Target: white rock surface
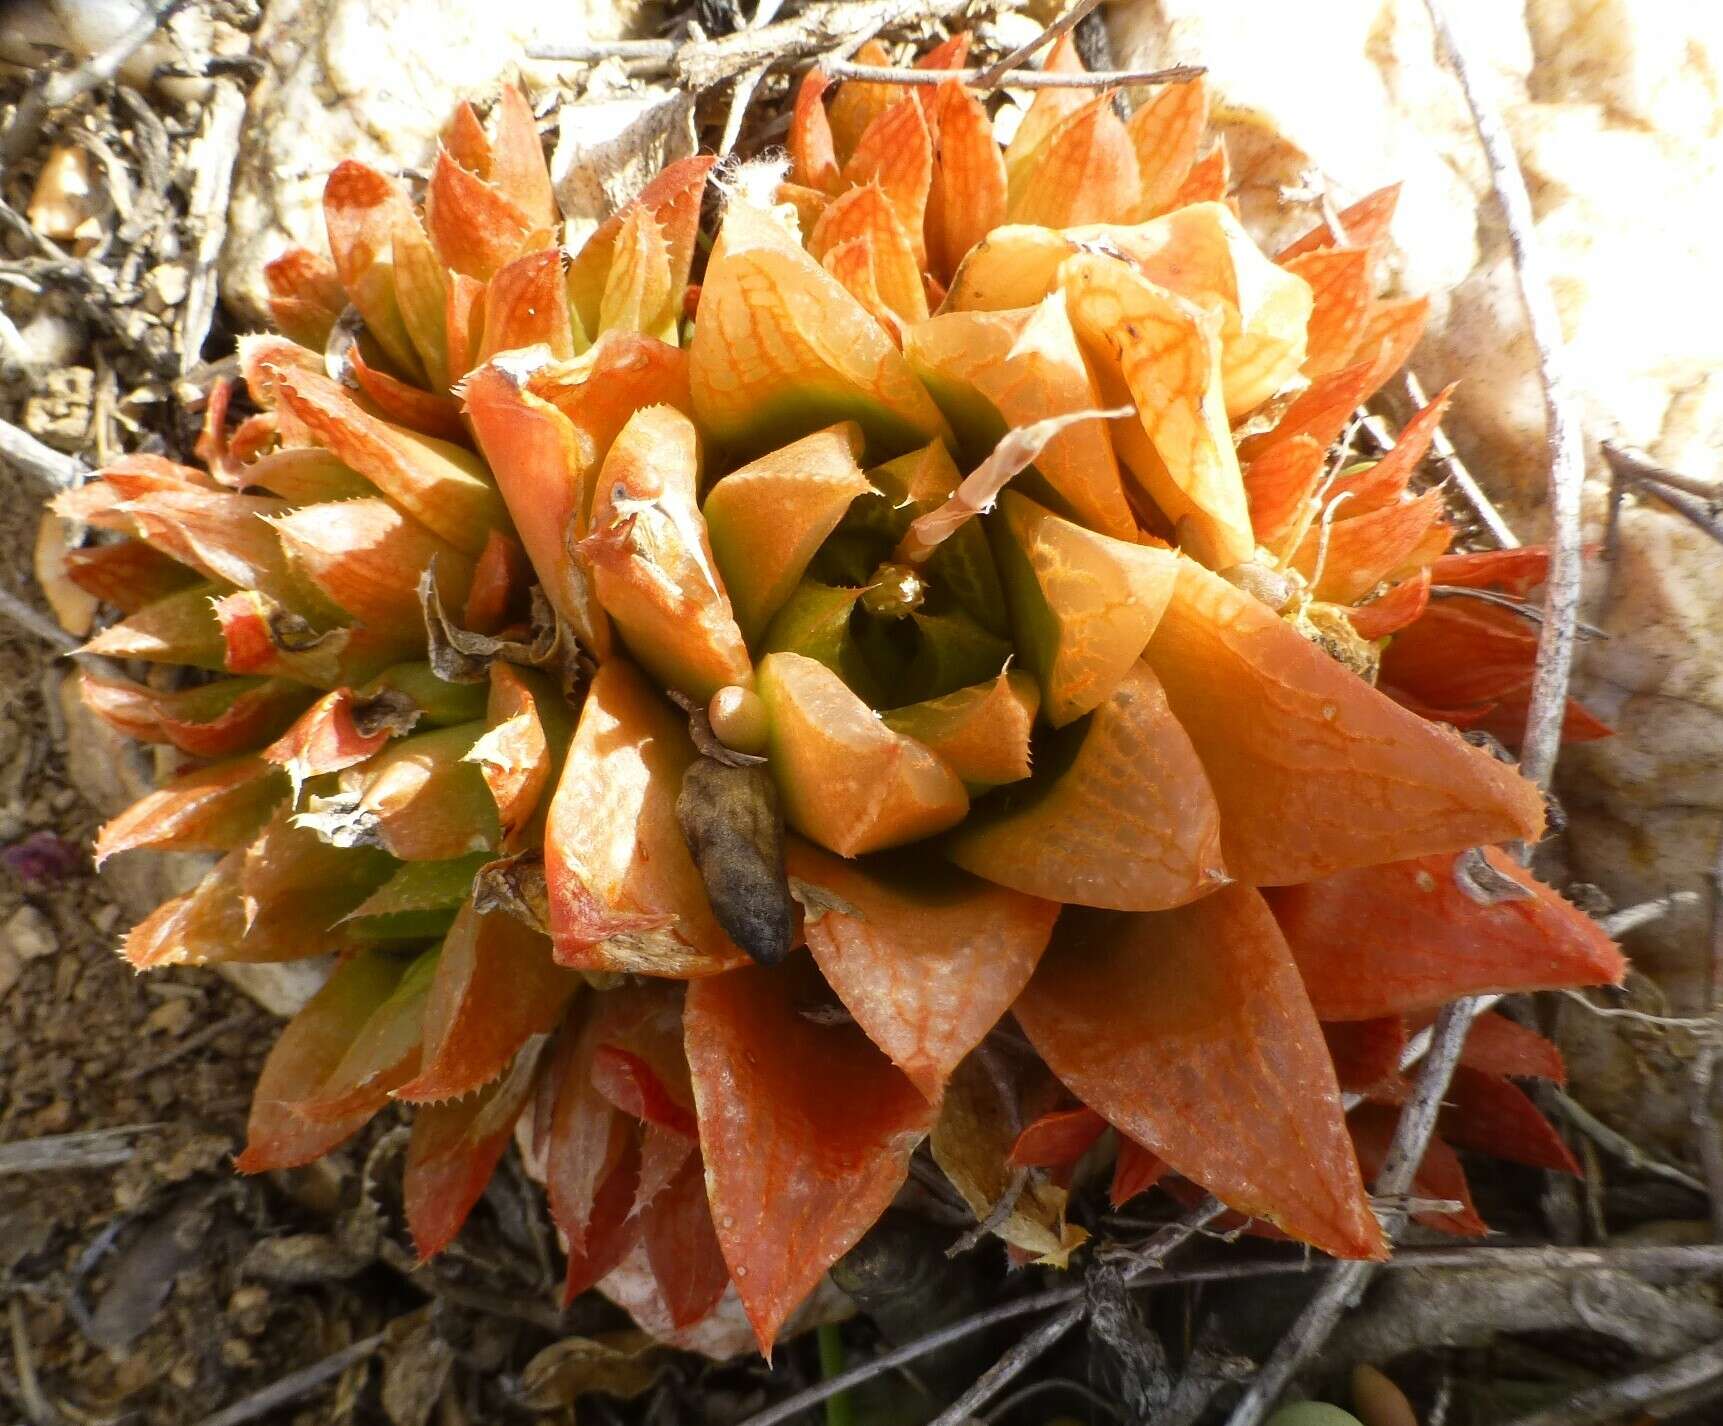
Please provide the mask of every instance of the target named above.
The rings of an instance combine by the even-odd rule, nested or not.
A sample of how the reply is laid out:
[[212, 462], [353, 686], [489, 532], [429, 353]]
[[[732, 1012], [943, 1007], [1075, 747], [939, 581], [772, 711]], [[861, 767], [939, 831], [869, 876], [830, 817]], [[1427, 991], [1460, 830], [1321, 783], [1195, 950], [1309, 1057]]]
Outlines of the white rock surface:
[[[1570, 368], [1594, 454], [1592, 514], [1603, 512], [1595, 440], [1614, 435], [1686, 475], [1723, 479], [1723, 284], [1715, 275], [1715, 224], [1723, 209], [1723, 6], [1660, 0], [1444, 0], [1478, 74], [1504, 111], [1525, 171], [1570, 350]], [[1333, 0], [1318, 8], [1238, 0], [1115, 0], [1108, 17], [1120, 63], [1206, 63], [1248, 220], [1269, 240], [1295, 235], [1316, 220], [1312, 204], [1285, 201], [1282, 186], [1324, 185], [1341, 205], [1388, 181], [1405, 183], [1393, 232], [1398, 285], [1434, 298], [1431, 328], [1413, 363], [1427, 389], [1462, 380], [1447, 428], [1470, 464], [1527, 537], [1537, 537], [1547, 464], [1542, 396], [1511, 267], [1471, 122], [1456, 83], [1439, 58], [1422, 0]], [[1723, 826], [1723, 551], [1665, 510], [1629, 508], [1612, 603], [1601, 601], [1604, 568], [1592, 566], [1592, 615], [1613, 637], [1585, 646], [1579, 691], [1620, 728], [1619, 737], [1564, 753], [1561, 787], [1573, 813], [1571, 867], [1625, 903], [1702, 886]], [[1689, 1003], [1705, 953], [1697, 909], [1633, 937], [1631, 946], [1677, 1004]]]
[[321, 191], [329, 170], [342, 158], [351, 155], [391, 172], [423, 171], [434, 158], [438, 134], [458, 100], [491, 97], [502, 81], [543, 74], [524, 58], [528, 44], [612, 38], [629, 31], [643, 0], [568, 0], [551, 7], [534, 0], [274, 0], [253, 49], [268, 67], [253, 94], [229, 212], [231, 233], [222, 259], [222, 298], [242, 320], [262, 325], [267, 313], [261, 266], [291, 242], [322, 250]]

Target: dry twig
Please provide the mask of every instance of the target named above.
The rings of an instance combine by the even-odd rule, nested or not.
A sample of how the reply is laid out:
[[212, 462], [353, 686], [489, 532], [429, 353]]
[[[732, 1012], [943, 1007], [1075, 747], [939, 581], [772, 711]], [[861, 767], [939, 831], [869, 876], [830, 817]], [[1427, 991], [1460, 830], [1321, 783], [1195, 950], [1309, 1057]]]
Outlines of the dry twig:
[[1601, 447], [1613, 476], [1609, 529], [1605, 547], [1613, 552], [1620, 500], [1627, 486], [1631, 485], [1654, 497], [1718, 542], [1723, 544], [1723, 521], [1716, 508], [1717, 501], [1723, 498], [1723, 492], [1657, 465], [1644, 455], [1605, 440]]
[[130, 1160], [136, 1152], [131, 1143], [134, 1136], [161, 1128], [161, 1124], [146, 1123], [136, 1125], [42, 1137], [0, 1146], [0, 1177], [14, 1174], [58, 1170], [103, 1168], [117, 1166]]
[[242, 1426], [299, 1399], [374, 1354], [385, 1342], [386, 1333], [376, 1333], [334, 1353], [311, 1365], [285, 1377], [202, 1420], [196, 1426]]
[[1548, 1099], [1571, 1124], [1595, 1143], [1630, 1167], [1701, 1193], [1708, 1192], [1706, 1183], [1676, 1166], [1664, 1162], [1649, 1154], [1626, 1136], [1610, 1128], [1565, 1092], [1549, 1085], [1546, 1089]]
[[81, 642], [31, 605], [0, 587], [0, 616], [10, 620], [23, 629], [64, 653], [69, 653], [81, 647]]
[[[1437, 462], [1445, 468], [1455, 488], [1459, 490], [1500, 548], [1518, 548], [1522, 543], [1461, 459], [1442, 427], [1438, 425], [1432, 433], [1431, 453]], [[1414, 373], [1408, 370], [1403, 379], [1414, 410], [1422, 410], [1428, 403], [1429, 397]]]
[[76, 458], [53, 449], [10, 422], [0, 420], [0, 459], [40, 482], [53, 492], [80, 485], [90, 473], [86, 466]]
[[1076, 0], [1067, 10], [1022, 46], [1004, 56], [981, 72], [975, 81], [978, 88], [989, 89], [997, 87], [1010, 72], [1081, 22], [1099, 4], [1099, 0]]
[[1723, 1340], [1641, 1373], [1581, 1391], [1562, 1404], [1516, 1418], [1509, 1426], [1601, 1426], [1620, 1420], [1638, 1419], [1676, 1403], [1685, 1410], [1723, 1394]]
[[38, 141], [45, 117], [53, 110], [64, 107], [114, 77], [123, 66], [187, 0], [166, 0], [149, 6], [111, 46], [72, 69], [51, 73], [43, 82], [28, 91], [20, 101], [5, 132], [0, 138], [0, 169], [9, 169]]
[[[1031, 90], [1060, 88], [1101, 90], [1133, 86], [1190, 82], [1207, 72], [1205, 66], [1184, 64], [1156, 69], [1104, 70], [1079, 73], [1050, 73], [1037, 70], [1009, 70], [999, 80], [1006, 87]], [[834, 61], [820, 66], [834, 78], [913, 86], [934, 86], [953, 80], [978, 87], [985, 87], [987, 70], [927, 70], [854, 64], [847, 61]]]
[[187, 294], [180, 311], [175, 334], [180, 375], [187, 375], [201, 362], [203, 346], [212, 324], [218, 297], [216, 265], [227, 231], [227, 211], [233, 171], [239, 150], [239, 135], [246, 108], [245, 98], [237, 83], [217, 80], [208, 99], [203, 127], [193, 151], [195, 176], [188, 203], [187, 225], [197, 238], [189, 273]]

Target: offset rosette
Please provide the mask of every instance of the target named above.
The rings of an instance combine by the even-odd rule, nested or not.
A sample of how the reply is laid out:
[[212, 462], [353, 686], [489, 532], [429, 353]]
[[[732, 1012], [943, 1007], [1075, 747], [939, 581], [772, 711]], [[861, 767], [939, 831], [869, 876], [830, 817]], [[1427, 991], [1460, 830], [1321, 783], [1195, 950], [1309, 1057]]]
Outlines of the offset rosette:
[[[1452, 594], [1494, 585], [1511, 604], [1542, 576], [1536, 552], [1449, 556], [1440, 493], [1408, 494], [1446, 393], [1374, 462], [1347, 455], [1350, 414], [1399, 367], [1421, 327], [1422, 303], [1377, 298], [1375, 265], [1394, 195], [1374, 195], [1271, 260], [1229, 204], [1224, 152], [1205, 153], [1201, 84], [1165, 88], [1123, 120], [1109, 97], [1043, 89], [1002, 149], [983, 98], [961, 86], [829, 85], [816, 69], [796, 97], [789, 175], [737, 174], [702, 239], [709, 160], [678, 163], [566, 253], [529, 109], [509, 90], [489, 131], [464, 107], [448, 128], [420, 211], [391, 179], [344, 163], [328, 185], [329, 261], [293, 252], [271, 270], [285, 339], [251, 338], [242, 355], [255, 413], [229, 431], [222, 393], [200, 444], [208, 471], [133, 456], [59, 507], [116, 538], [73, 555], [72, 575], [122, 612], [89, 646], [119, 662], [83, 679], [94, 712], [162, 752], [163, 786], [102, 830], [100, 856], [142, 847], [217, 852], [207, 876], [128, 935], [134, 965], [336, 957], [326, 988], [289, 1024], [262, 1075], [243, 1170], [302, 1164], [344, 1141], [391, 1101], [414, 1106], [406, 1211], [423, 1254], [453, 1238], [523, 1117], [569, 1254], [568, 1292], [604, 1282], [655, 1332], [685, 1332], [733, 1292], [763, 1347], [897, 1194], [922, 1140], [981, 1217], [1020, 1165], [1044, 1167], [997, 1228], [1018, 1259], [1063, 1263], [1085, 1236], [1063, 1216], [1072, 1167], [1111, 1129], [1116, 1193], [1211, 1191], [1257, 1225], [1347, 1257], [1386, 1251], [1364, 1188], [1387, 1143], [1406, 1035], [1455, 994], [1614, 980], [1623, 962], [1599, 929], [1489, 846], [1542, 835], [1543, 800], [1515, 771], [1443, 723], [1507, 727], [1522, 704], [1536, 635], [1515, 609]], [[1553, 1047], [1502, 1022], [1483, 1022], [1418, 1191], [1467, 1201], [1449, 1142], [1565, 1167], [1559, 1143], [1509, 1076], [1559, 1074]], [[1489, 648], [1456, 683], [1451, 650]], [[923, 63], [961, 65], [961, 37]], [[983, 1043], [1012, 1015], [1010, 1050]], [[1477, 1232], [1471, 1209], [1438, 1225]]]

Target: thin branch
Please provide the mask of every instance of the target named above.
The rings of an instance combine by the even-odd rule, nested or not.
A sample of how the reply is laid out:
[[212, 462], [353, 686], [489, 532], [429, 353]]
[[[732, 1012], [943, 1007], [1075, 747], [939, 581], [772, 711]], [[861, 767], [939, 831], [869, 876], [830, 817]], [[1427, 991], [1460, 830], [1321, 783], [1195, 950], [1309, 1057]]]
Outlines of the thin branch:
[[1670, 487], [1709, 502], [1723, 501], [1723, 484], [1685, 475], [1660, 465], [1642, 452], [1613, 441], [1603, 441], [1601, 445], [1607, 460], [1612, 466], [1620, 465], [1630, 478]]
[[13, 466], [55, 492], [82, 484], [89, 474], [88, 468], [79, 459], [53, 449], [10, 422], [0, 419], [0, 460]]
[[[1189, 82], [1207, 73], [1205, 65], [1184, 64], [1156, 69], [1111, 70], [1071, 73], [1034, 70], [1012, 70], [1005, 73], [1001, 82], [1007, 87], [1023, 89], [1111, 89], [1121, 87]], [[929, 70], [856, 64], [848, 61], [835, 61], [821, 65], [833, 78], [912, 86], [935, 86], [953, 80], [980, 88], [987, 70]]]
[[1653, 1157], [1627, 1137], [1610, 1128], [1565, 1092], [1553, 1086], [1546, 1086], [1548, 1099], [1575, 1128], [1630, 1167], [1642, 1172], [1662, 1178], [1703, 1194], [1708, 1192], [1706, 1183], [1676, 1166]]
[[109, 47], [74, 68], [53, 73], [22, 97], [0, 142], [0, 169], [8, 170], [39, 140], [45, 117], [112, 79], [125, 64], [187, 0], [167, 0], [151, 6]]
[[380, 1332], [363, 1339], [279, 1380], [224, 1409], [204, 1418], [197, 1426], [241, 1426], [301, 1398], [375, 1353], [384, 1343], [387, 1334]]
[[[1445, 467], [1452, 483], [1461, 493], [1498, 545], [1503, 548], [1518, 548], [1522, 543], [1461, 459], [1442, 427], [1438, 425], [1432, 433], [1431, 452], [1437, 462]], [[1415, 410], [1422, 410], [1430, 399], [1415, 374], [1408, 370], [1405, 374], [1404, 383]]]
[[1720, 492], [1693, 489], [1698, 483], [1658, 466], [1642, 455], [1606, 441], [1602, 443], [1603, 454], [1612, 471], [1611, 522], [1605, 548], [1613, 555], [1617, 536], [1620, 496], [1626, 486], [1631, 485], [1659, 500], [1719, 543], [1723, 543], [1723, 520], [1714, 508]]
[[1509, 1426], [1602, 1426], [1623, 1419], [1640, 1419], [1679, 1398], [1684, 1410], [1723, 1394], [1723, 1341], [1719, 1341], [1640, 1373], [1578, 1392], [1564, 1403], [1516, 1418]]
[[[1482, 998], [1464, 998], [1444, 1007], [1433, 1026], [1429, 1054], [1415, 1087], [1402, 1112], [1373, 1192], [1379, 1198], [1398, 1199], [1407, 1195], [1430, 1140], [1449, 1083]], [[1265, 1362], [1228, 1419], [1228, 1426], [1260, 1426], [1295, 1374], [1329, 1337], [1345, 1311], [1358, 1300], [1378, 1265], [1367, 1260], [1339, 1263]], [[1384, 1225], [1389, 1240], [1395, 1238], [1404, 1223], [1404, 1214], [1395, 1210]]]
[[136, 1153], [130, 1142], [134, 1137], [164, 1127], [156, 1122], [115, 1128], [41, 1137], [0, 1146], [0, 1176], [56, 1170], [89, 1169], [112, 1167], [128, 1162]]
[[[1690, 1112], [1709, 1198], [1714, 1239], [1723, 1241], [1723, 1131], [1716, 1112], [1716, 1079], [1721, 1037], [1715, 1032], [1701, 1043], [1692, 1068]], [[1709, 877], [1711, 896], [1708, 944], [1708, 1004], [1715, 1027], [1723, 1031], [1723, 841], [1720, 841]]]
[[1028, 1333], [979, 1377], [959, 1398], [930, 1422], [928, 1426], [963, 1426], [972, 1420], [977, 1412], [1023, 1371], [1080, 1323], [1086, 1314], [1086, 1303], [1080, 1300], [1072, 1302]]
[[82, 646], [81, 641], [69, 633], [52, 620], [38, 611], [33, 606], [0, 587], [0, 616], [10, 620], [28, 632], [64, 653], [71, 653]]
[[1473, 72], [1469, 53], [1456, 38], [1440, 0], [1424, 0], [1434, 29], [1467, 101], [1491, 174], [1492, 184], [1506, 224], [1518, 282], [1542, 382], [1551, 455], [1547, 498], [1552, 524], [1543, 634], [1540, 638], [1520, 763], [1522, 773], [1540, 788], [1547, 788], [1559, 748], [1574, 649], [1582, 580], [1581, 497], [1584, 474], [1584, 449], [1569, 393], [1561, 322], [1535, 231], [1535, 219], [1522, 173], [1498, 109]]
[[187, 295], [180, 312], [176, 332], [180, 375], [186, 375], [201, 362], [203, 346], [212, 325], [218, 297], [216, 265], [227, 233], [227, 212], [233, 171], [239, 152], [239, 136], [246, 109], [246, 98], [236, 83], [217, 80], [207, 100], [205, 123], [192, 151], [194, 178], [188, 204], [188, 225], [197, 236], [188, 277]]
[[1073, 28], [1098, 6], [1099, 0], [1077, 0], [1066, 11], [1025, 44], [1009, 53], [981, 72], [976, 79], [976, 87], [984, 89], [996, 88], [1012, 72], [1045, 47]]

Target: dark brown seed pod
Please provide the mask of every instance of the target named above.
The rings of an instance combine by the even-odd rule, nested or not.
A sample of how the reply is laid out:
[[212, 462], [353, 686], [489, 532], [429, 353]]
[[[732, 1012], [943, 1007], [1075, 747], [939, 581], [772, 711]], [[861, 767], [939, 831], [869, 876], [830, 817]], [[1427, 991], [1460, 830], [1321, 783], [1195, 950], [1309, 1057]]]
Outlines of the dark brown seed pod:
[[716, 919], [733, 940], [761, 965], [778, 964], [792, 947], [794, 926], [793, 904], [784, 867], [783, 824], [775, 787], [767, 770], [758, 766], [733, 766], [704, 755], [689, 766], [682, 783], [676, 809], [682, 833], [702, 877]]

